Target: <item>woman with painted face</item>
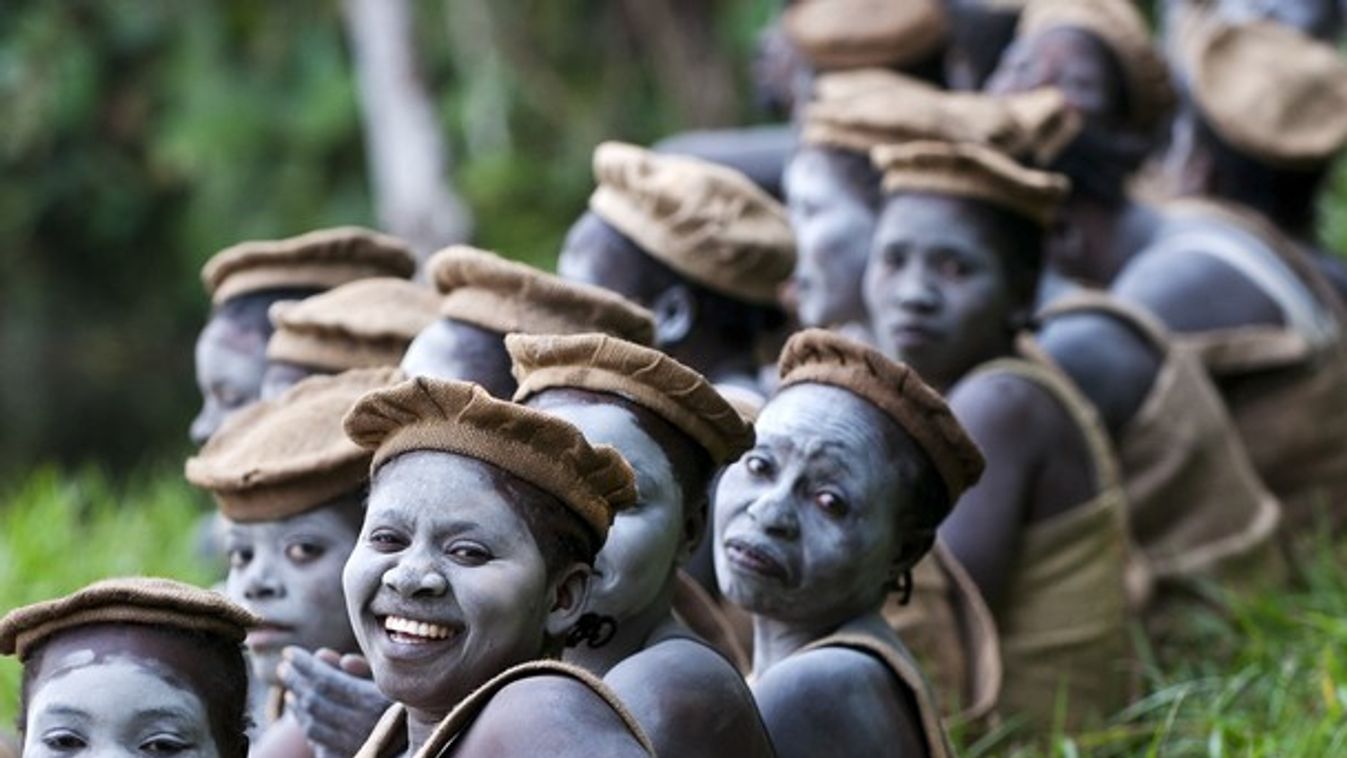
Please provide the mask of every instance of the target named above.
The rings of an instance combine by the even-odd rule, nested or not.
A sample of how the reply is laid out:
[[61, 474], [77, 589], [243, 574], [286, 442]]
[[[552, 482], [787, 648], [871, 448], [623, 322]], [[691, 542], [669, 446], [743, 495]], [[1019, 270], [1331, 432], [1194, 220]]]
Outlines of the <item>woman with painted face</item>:
[[427, 265], [429, 277], [441, 298], [438, 318], [415, 337], [401, 364], [408, 376], [476, 382], [497, 397], [509, 398], [516, 388], [504, 342], [505, 334], [569, 334], [599, 332], [648, 346], [655, 339], [652, 315], [645, 309], [605, 289], [569, 281], [487, 251], [457, 244], [435, 254]]
[[757, 443], [721, 476], [715, 498], [715, 560], [722, 593], [754, 615], [753, 691], [779, 755], [950, 755], [936, 704], [917, 666], [879, 611], [891, 589], [911, 584], [909, 571], [933, 545], [938, 526], [962, 491], [977, 481], [983, 466], [981, 455], [940, 398], [910, 370], [843, 336], [810, 329], [791, 338], [780, 359], [780, 386], [757, 419]]
[[636, 500], [635, 480], [628, 464], [612, 448], [591, 446], [574, 426], [541, 412], [495, 399], [477, 385], [420, 378], [365, 396], [345, 420], [349, 436], [373, 454], [370, 495], [365, 523], [342, 577], [350, 619], [380, 689], [395, 702], [357, 755], [361, 757], [479, 755], [642, 756], [653, 753], [642, 729], [607, 685], [585, 670], [556, 661], [568, 637], [593, 638], [593, 630], [575, 628], [585, 610], [593, 563], [616, 511]]
[[1131, 651], [1126, 635], [1127, 605], [1124, 578], [1128, 555], [1126, 514], [1109, 442], [1090, 405], [1021, 334], [1031, 312], [1041, 259], [1043, 230], [1066, 189], [1064, 177], [1026, 169], [992, 149], [970, 144], [918, 142], [875, 149], [875, 164], [883, 171], [886, 196], [866, 275], [865, 296], [883, 353], [911, 365], [927, 382], [949, 393], [952, 410], [986, 454], [989, 467], [980, 484], [963, 495], [940, 534], [975, 580], [996, 617], [1005, 672], [999, 708], [1006, 715], [1025, 714], [1037, 727], [1051, 724], [1064, 687], [1068, 723], [1112, 713], [1126, 703], [1131, 691]]
[[273, 304], [285, 300], [297, 300], [348, 282], [369, 277], [411, 277], [415, 270], [415, 259], [409, 248], [395, 238], [353, 226], [316, 231], [288, 239], [243, 242], [220, 251], [201, 269], [202, 280], [213, 301], [212, 314], [198, 338], [195, 351], [197, 381], [203, 397], [203, 407], [190, 426], [193, 443], [202, 446], [229, 416], [256, 401], [260, 396], [266, 365], [266, 346], [274, 328], [267, 313]]
[[660, 755], [767, 756], [773, 753], [748, 689], [734, 662], [715, 651], [688, 629], [689, 617], [679, 613], [689, 580], [678, 571], [706, 534], [707, 502], [713, 474], [752, 445], [753, 430], [703, 377], [658, 351], [601, 335], [530, 337], [512, 335], [506, 338], [520, 386], [515, 399], [576, 425], [591, 444], [612, 444], [636, 471], [638, 501], [618, 513], [597, 559], [587, 612], [609, 628], [605, 645], [582, 644], [568, 650], [565, 659], [603, 677], [642, 724]]
[[267, 344], [267, 366], [261, 391], [261, 399], [272, 399], [308, 376], [339, 374], [348, 370], [398, 366], [411, 342], [418, 333], [438, 317], [439, 298], [434, 291], [420, 283], [389, 277], [378, 277], [358, 280], [303, 300], [275, 303], [270, 310], [270, 318], [275, 329]]
[[[306, 707], [287, 708], [286, 698], [314, 698], [308, 689], [288, 690], [283, 680], [282, 651], [293, 646], [290, 657], [324, 650], [346, 655], [359, 650], [341, 601], [341, 572], [361, 527], [370, 455], [347, 438], [341, 425], [345, 415], [366, 392], [390, 385], [401, 376], [395, 368], [361, 370], [306, 379], [274, 399], [260, 401], [229, 420], [186, 467], [187, 480], [213, 494], [226, 524], [224, 541], [229, 559], [226, 594], [261, 619], [246, 639], [257, 692], [255, 721], [263, 732], [255, 752], [263, 752], [270, 744], [287, 745], [289, 754], [305, 750], [299, 730]], [[376, 698], [373, 707], [347, 717], [371, 729], [387, 702]]]
[[244, 758], [248, 755], [247, 718], [247, 672], [240, 645], [256, 617], [214, 593], [165, 579], [105, 579], [68, 596], [13, 610], [0, 620], [0, 654], [17, 656], [23, 667], [19, 722], [25, 757], [43, 758], [73, 754], [114, 755], [170, 754], [200, 758]]

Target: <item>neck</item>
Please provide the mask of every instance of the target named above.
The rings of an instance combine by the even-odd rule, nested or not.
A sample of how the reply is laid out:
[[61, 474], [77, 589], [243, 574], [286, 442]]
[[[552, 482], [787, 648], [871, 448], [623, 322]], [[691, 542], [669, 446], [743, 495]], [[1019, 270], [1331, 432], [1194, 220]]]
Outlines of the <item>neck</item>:
[[836, 630], [842, 624], [832, 623], [819, 624], [815, 623], [785, 621], [754, 614], [753, 621], [754, 648], [753, 653], [753, 677], [760, 677], [770, 668], [807, 645], [827, 636]]
[[415, 756], [428, 741], [437, 726], [448, 716], [447, 712], [429, 711], [407, 707], [408, 751], [407, 756]]
[[614, 667], [629, 657], [643, 650], [654, 633], [663, 626], [676, 623], [672, 615], [672, 598], [675, 574], [671, 573], [655, 600], [632, 616], [617, 620], [617, 629], [613, 637], [603, 646], [592, 648], [583, 643], [566, 651], [565, 660], [580, 666], [602, 678]]

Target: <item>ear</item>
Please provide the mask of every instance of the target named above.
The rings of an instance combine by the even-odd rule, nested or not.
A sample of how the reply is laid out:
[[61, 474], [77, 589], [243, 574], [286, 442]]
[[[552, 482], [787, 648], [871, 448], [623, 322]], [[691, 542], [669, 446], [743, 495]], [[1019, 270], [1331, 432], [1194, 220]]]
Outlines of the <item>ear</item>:
[[691, 289], [684, 284], [677, 284], [666, 289], [657, 296], [651, 304], [656, 326], [656, 343], [660, 346], [676, 344], [686, 340], [697, 317], [696, 299]]
[[545, 621], [546, 635], [553, 638], [561, 638], [574, 627], [586, 609], [592, 568], [582, 563], [573, 563], [561, 572], [552, 591], [552, 603]]
[[683, 520], [683, 542], [676, 559], [678, 564], [683, 564], [695, 553], [703, 541], [710, 537], [708, 516], [709, 504], [704, 501], [696, 507], [692, 507]]

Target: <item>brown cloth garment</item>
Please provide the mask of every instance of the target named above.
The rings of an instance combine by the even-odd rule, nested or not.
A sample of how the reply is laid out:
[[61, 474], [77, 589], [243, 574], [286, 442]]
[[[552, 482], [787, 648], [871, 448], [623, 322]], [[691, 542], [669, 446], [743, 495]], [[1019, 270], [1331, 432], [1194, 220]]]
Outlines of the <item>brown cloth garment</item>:
[[[428, 740], [412, 758], [444, 758], [454, 754], [453, 744], [457, 737], [469, 729], [477, 717], [489, 704], [492, 697], [509, 684], [532, 677], [543, 676], [564, 676], [575, 680], [586, 686], [618, 715], [633, 737], [651, 756], [655, 755], [654, 748], [640, 726], [613, 691], [600, 679], [578, 667], [552, 660], [538, 660], [510, 668], [480, 687], [461, 701], [437, 727]], [[356, 754], [354, 758], [397, 758], [407, 750], [405, 707], [395, 704], [383, 716], [366, 742]]]
[[846, 648], [870, 655], [888, 667], [900, 685], [908, 691], [917, 707], [921, 727], [929, 758], [951, 758], [954, 754], [941, 721], [937, 700], [921, 671], [901, 642], [895, 640], [885, 640], [865, 631], [851, 631], [844, 626], [835, 633], [807, 645], [793, 655], [798, 655], [823, 648]]
[[1293, 535], [1313, 526], [1317, 508], [1327, 508], [1331, 526], [1337, 530], [1347, 523], [1347, 344], [1347, 315], [1333, 290], [1305, 252], [1262, 217], [1246, 208], [1209, 201], [1185, 200], [1169, 204], [1170, 219], [1156, 245], [1186, 254], [1197, 251], [1217, 257], [1234, 266], [1284, 309], [1285, 326], [1250, 326], [1180, 335], [1178, 339], [1198, 353], [1221, 391], [1258, 474], [1282, 503], [1285, 531]]
[[1062, 374], [1047, 364], [1030, 340], [1021, 340], [1021, 354], [1027, 357], [996, 359], [975, 369], [976, 374], [1009, 374], [1029, 381], [1054, 398], [1072, 417], [1091, 450], [1098, 485], [1097, 496], [1060, 514], [1033, 523], [1026, 527], [1001, 607], [993, 609], [999, 631], [1004, 674], [997, 711], [1006, 718], [1022, 715], [1039, 728], [1055, 724], [1060, 699], [1068, 731], [1097, 717], [1111, 716], [1131, 701], [1135, 688], [1136, 658], [1126, 628], [1129, 612], [1127, 575], [1131, 567], [1126, 502], [1107, 435], [1095, 411]]
[[1281, 520], [1281, 505], [1259, 477], [1224, 404], [1198, 356], [1149, 314], [1103, 292], [1081, 291], [1048, 305], [1037, 317], [1041, 324], [1067, 314], [1094, 313], [1118, 319], [1147, 341], [1162, 358], [1158, 372], [1141, 407], [1116, 438], [1116, 447], [1127, 496], [1131, 534], [1155, 579], [1162, 584], [1198, 576], [1216, 576], [1227, 580], [1231, 575], [1276, 574], [1275, 535]]
[[936, 686], [940, 708], [947, 725], [975, 724], [991, 716], [1001, 689], [1003, 671], [997, 631], [994, 619], [977, 586], [942, 540], [938, 538], [930, 553], [912, 569], [912, 594], [905, 605], [897, 594], [891, 594], [882, 609], [884, 618], [900, 637], [925, 674]]

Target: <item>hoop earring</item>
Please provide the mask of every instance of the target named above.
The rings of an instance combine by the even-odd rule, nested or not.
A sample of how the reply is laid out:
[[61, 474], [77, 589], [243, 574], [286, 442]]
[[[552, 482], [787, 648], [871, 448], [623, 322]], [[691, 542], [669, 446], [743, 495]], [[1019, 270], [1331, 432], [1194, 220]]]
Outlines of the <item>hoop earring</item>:
[[593, 650], [605, 645], [610, 641], [617, 631], [616, 621], [610, 616], [603, 616], [593, 613], [584, 613], [573, 628], [567, 633], [565, 641], [566, 647], [576, 647], [583, 643]]
[[910, 602], [913, 589], [913, 580], [911, 570], [905, 570], [895, 578], [894, 586], [895, 591], [898, 595], [898, 601], [900, 605], [905, 606]]

